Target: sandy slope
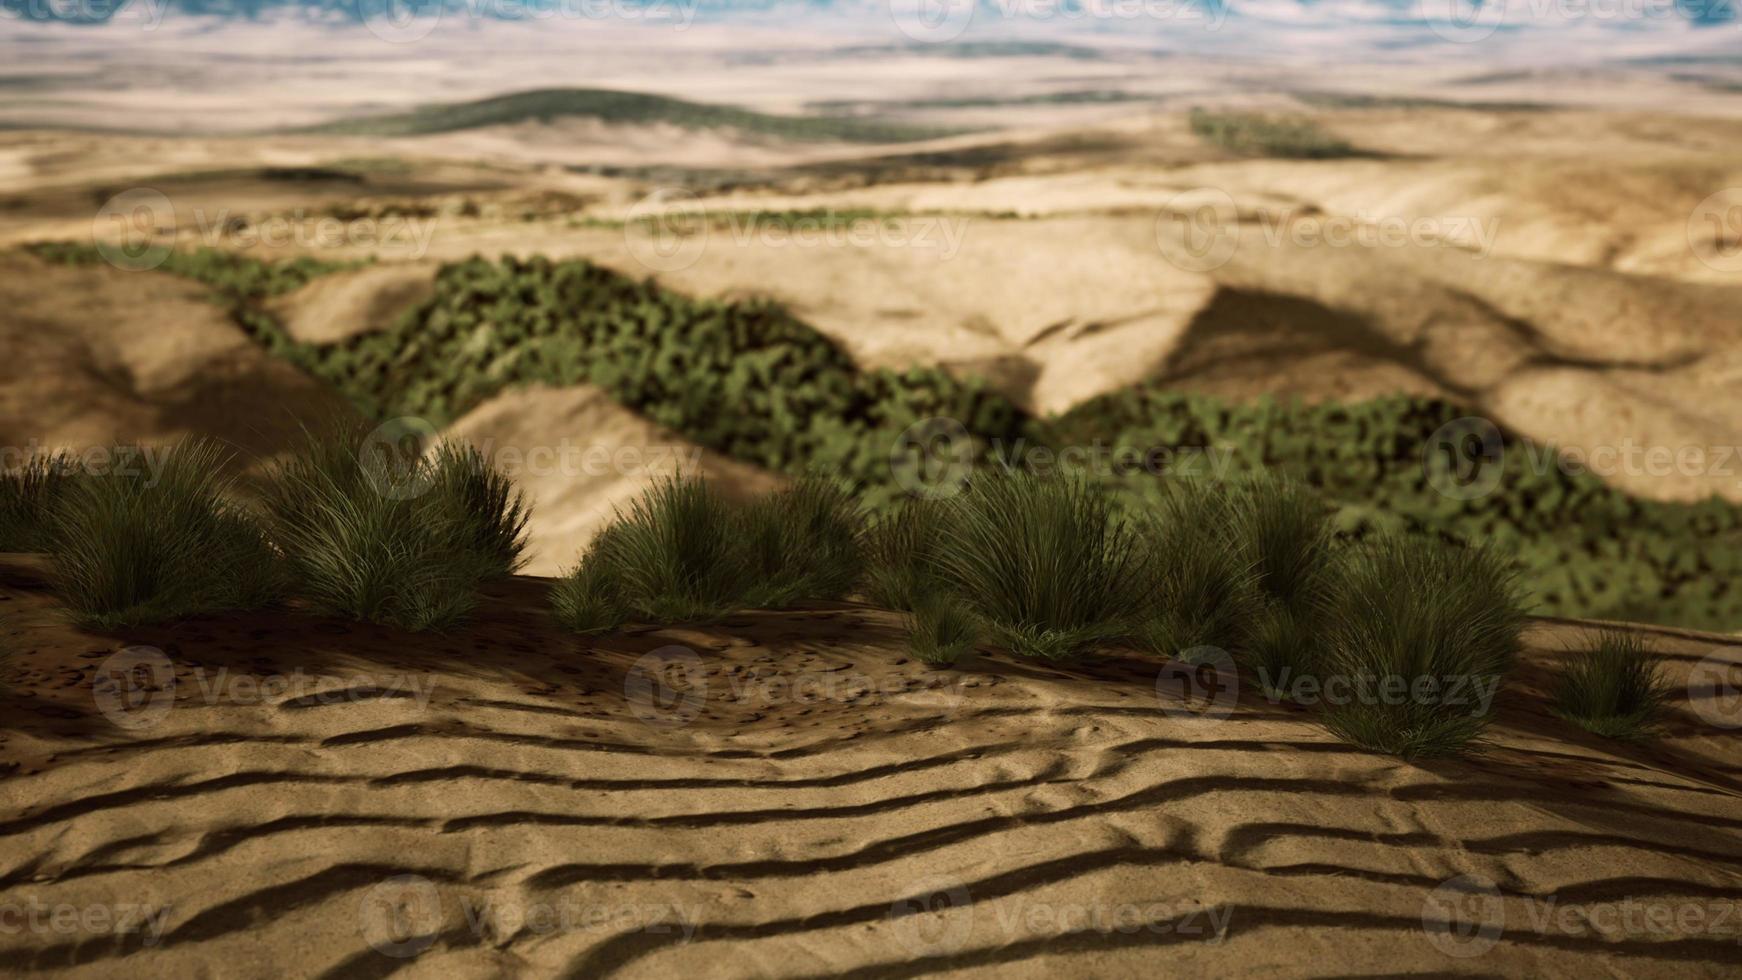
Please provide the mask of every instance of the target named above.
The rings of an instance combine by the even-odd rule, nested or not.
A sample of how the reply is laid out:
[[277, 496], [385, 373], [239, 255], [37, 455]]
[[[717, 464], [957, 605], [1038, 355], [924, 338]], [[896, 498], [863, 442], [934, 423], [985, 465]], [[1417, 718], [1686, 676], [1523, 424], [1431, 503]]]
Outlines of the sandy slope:
[[[1468, 760], [1413, 766], [1337, 743], [1301, 712], [1244, 693], [1230, 715], [1194, 714], [1152, 663], [1116, 660], [1071, 673], [986, 656], [953, 673], [927, 670], [897, 655], [901, 627], [891, 616], [856, 606], [736, 616], [711, 629], [639, 630], [588, 642], [552, 630], [536, 579], [502, 585], [469, 629], [412, 643], [393, 631], [271, 614], [96, 637], [65, 628], [32, 563], [4, 563], [5, 681], [0, 876], [7, 902], [152, 909], [156, 933], [115, 935], [112, 925], [0, 934], [0, 968], [12, 974], [131, 975], [277, 976], [287, 966], [319, 976], [673, 976], [1156, 975], [1475, 972], [1533, 975], [1725, 976], [1742, 964], [1742, 829], [1735, 802], [1742, 789], [1734, 700], [1678, 700], [1668, 739], [1648, 749], [1600, 744], [1545, 715], [1545, 670], [1580, 628], [1541, 623], [1485, 752]], [[177, 677], [169, 696], [149, 685], [126, 703], [93, 686], [125, 643], [161, 649]], [[1451, 916], [1441, 884], [1465, 874], [1498, 888], [1463, 914], [1489, 926], [1475, 950], [1423, 927]], [[1650, 632], [1679, 680], [1711, 653], [1738, 660], [1733, 640]], [[1610, 918], [1610, 909], [1663, 907], [1685, 918], [1665, 929]]]

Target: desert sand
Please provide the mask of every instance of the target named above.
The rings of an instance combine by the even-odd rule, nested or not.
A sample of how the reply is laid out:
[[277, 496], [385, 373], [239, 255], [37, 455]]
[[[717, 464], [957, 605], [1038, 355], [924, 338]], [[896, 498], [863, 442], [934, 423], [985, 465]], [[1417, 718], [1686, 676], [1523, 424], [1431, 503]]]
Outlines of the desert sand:
[[[0, 740], [0, 872], [6, 903], [149, 910], [142, 927], [0, 936], [0, 967], [16, 975], [224, 975], [413, 976], [912, 976], [946, 967], [963, 975], [1275, 975], [1484, 972], [1524, 975], [1730, 976], [1742, 961], [1735, 911], [1742, 851], [1734, 701], [1677, 700], [1663, 741], [1641, 749], [1586, 737], [1543, 711], [1547, 672], [1587, 625], [1540, 621], [1481, 751], [1463, 760], [1410, 765], [1337, 742], [1305, 710], [1164, 677], [1159, 663], [1117, 657], [1065, 671], [988, 654], [946, 672], [902, 658], [897, 617], [854, 604], [735, 616], [712, 628], [635, 629], [597, 641], [567, 636], [548, 621], [542, 579], [499, 585], [469, 628], [412, 642], [388, 629], [258, 614], [97, 637], [65, 626], [33, 560], [8, 559], [0, 569], [10, 724]], [[1742, 658], [1735, 639], [1652, 630], [1679, 691], [1707, 658]], [[129, 701], [100, 681], [126, 647], [148, 681]], [[1627, 902], [1689, 917], [1664, 929], [1612, 920]], [[1461, 908], [1468, 935], [1437, 932], [1462, 884], [1477, 888]]]

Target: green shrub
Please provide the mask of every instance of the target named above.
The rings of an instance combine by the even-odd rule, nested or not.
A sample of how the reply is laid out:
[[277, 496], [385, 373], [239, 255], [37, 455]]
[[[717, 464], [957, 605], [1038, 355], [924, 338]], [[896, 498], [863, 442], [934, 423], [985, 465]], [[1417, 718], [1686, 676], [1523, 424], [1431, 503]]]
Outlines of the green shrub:
[[430, 456], [411, 452], [396, 456], [368, 451], [358, 427], [338, 426], [307, 435], [299, 451], [277, 466], [264, 493], [273, 538], [288, 558], [296, 590], [319, 611], [414, 630], [446, 628], [463, 618], [476, 604], [478, 584], [518, 568], [526, 514], [520, 498], [474, 451], [443, 447]]
[[552, 605], [558, 621], [572, 631], [583, 634], [595, 634], [609, 632], [620, 627], [629, 620], [630, 612], [621, 581], [609, 561], [601, 557], [602, 541], [597, 541], [583, 556], [575, 568], [557, 582], [552, 591]]
[[1078, 477], [1011, 474], [986, 471], [949, 503], [935, 565], [944, 585], [999, 641], [1020, 655], [1056, 659], [1073, 658], [1094, 645], [1130, 635], [1141, 616], [1145, 595], [1142, 545], [1130, 524], [1117, 516], [1111, 502], [1099, 488]]
[[870, 525], [866, 537], [866, 561], [865, 592], [870, 601], [885, 608], [912, 612], [924, 597], [938, 588], [936, 563], [938, 550], [943, 538], [944, 507], [934, 500], [921, 498], [907, 501], [887, 511]]
[[1605, 630], [1595, 647], [1579, 654], [1563, 669], [1554, 693], [1552, 709], [1556, 715], [1595, 734], [1609, 738], [1636, 740], [1650, 737], [1667, 704], [1670, 688], [1662, 673], [1658, 657], [1648, 650], [1640, 634]]
[[16, 468], [0, 472], [0, 552], [40, 552], [48, 549], [50, 538], [50, 519], [55, 505], [76, 477], [76, 461], [64, 454], [34, 456]]
[[1255, 584], [1265, 599], [1304, 614], [1323, 601], [1335, 557], [1335, 540], [1330, 521], [1330, 511], [1319, 494], [1295, 480], [1263, 472], [1229, 487], [1224, 510], [1231, 542], [1255, 573]]
[[1249, 621], [1258, 606], [1252, 558], [1230, 538], [1230, 509], [1221, 487], [1193, 480], [1175, 482], [1143, 529], [1146, 536], [1144, 618], [1139, 635], [1144, 646], [1159, 655], [1177, 657], [1205, 645], [1232, 652], [1242, 646]]
[[801, 600], [839, 600], [857, 587], [864, 573], [865, 518], [862, 509], [847, 487], [836, 481], [813, 475], [804, 477], [790, 487], [767, 496], [745, 509], [745, 534], [757, 583], [747, 596], [751, 606], [779, 609]]
[[1310, 689], [1295, 686], [1304, 678], [1315, 684], [1323, 677], [1322, 622], [1284, 603], [1267, 601], [1260, 605], [1233, 656], [1266, 697], [1276, 701], [1293, 700], [1297, 691], [1304, 692]]
[[1312, 120], [1298, 117], [1279, 117], [1253, 113], [1217, 112], [1194, 109], [1188, 118], [1192, 131], [1207, 142], [1238, 154], [1296, 159], [1330, 159], [1354, 156], [1356, 151], [1348, 142], [1327, 132]]
[[973, 616], [952, 599], [934, 594], [920, 599], [909, 617], [910, 627], [909, 651], [917, 659], [930, 665], [941, 666], [954, 664], [973, 650], [979, 640], [979, 630]]
[[1326, 692], [1325, 722], [1331, 730], [1356, 744], [1410, 758], [1456, 752], [1482, 732], [1492, 711], [1492, 698], [1514, 661], [1526, 619], [1513, 570], [1492, 551], [1385, 534], [1346, 553], [1332, 590], [1324, 654], [1326, 684], [1334, 680], [1347, 687], [1343, 696]]
[[744, 516], [703, 479], [679, 476], [660, 480], [632, 504], [627, 514], [621, 514], [598, 541], [596, 561], [604, 563], [618, 584], [627, 607], [648, 622], [663, 623], [710, 620], [744, 607], [746, 595], [756, 587], [754, 559], [744, 537]]
[[250, 516], [232, 502], [232, 482], [224, 475], [230, 456], [213, 442], [191, 441], [158, 451], [155, 457], [143, 449], [129, 448], [116, 453], [114, 467], [73, 480], [56, 495], [48, 535], [55, 588], [80, 620], [101, 628], [165, 621], [198, 613], [255, 608], [279, 597], [283, 572], [272, 549]]

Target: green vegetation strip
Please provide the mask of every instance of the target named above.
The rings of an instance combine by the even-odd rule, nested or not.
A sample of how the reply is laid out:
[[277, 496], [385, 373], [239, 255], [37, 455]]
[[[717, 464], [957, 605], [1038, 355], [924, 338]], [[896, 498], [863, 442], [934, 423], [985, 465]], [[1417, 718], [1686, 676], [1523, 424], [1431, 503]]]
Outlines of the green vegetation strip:
[[[325, 346], [295, 342], [263, 308], [262, 301], [335, 267], [306, 261], [271, 265], [220, 253], [177, 254], [161, 268], [211, 284], [256, 341], [330, 383], [375, 418], [415, 415], [442, 426], [505, 388], [534, 383], [598, 385], [628, 407], [702, 445], [782, 473], [823, 470], [858, 485], [874, 511], [903, 495], [890, 452], [913, 422], [938, 416], [958, 419], [984, 450], [982, 461], [1005, 461], [1032, 447], [1088, 447], [1130, 458], [1166, 459], [1168, 474], [1232, 477], [1265, 469], [1289, 475], [1317, 490], [1337, 507], [1336, 528], [1343, 536], [1361, 538], [1383, 530], [1492, 543], [1516, 554], [1538, 613], [1624, 619], [1727, 631], [1742, 628], [1742, 539], [1742, 509], [1715, 499], [1692, 505], [1636, 499], [1558, 463], [1553, 451], [1502, 433], [1504, 467], [1491, 493], [1447, 495], [1444, 473], [1424, 467], [1424, 450], [1443, 426], [1471, 413], [1442, 400], [1396, 397], [1345, 405], [1235, 403], [1142, 386], [1105, 395], [1056, 418], [1035, 419], [978, 382], [958, 380], [939, 370], [864, 371], [817, 331], [770, 303], [695, 300], [581, 261], [468, 260], [442, 269], [433, 296], [388, 330]], [[1165, 487], [1152, 468], [1110, 467], [1101, 477], [1125, 507], [1150, 506]], [[34, 247], [45, 258], [74, 262], [102, 261], [88, 245]]]

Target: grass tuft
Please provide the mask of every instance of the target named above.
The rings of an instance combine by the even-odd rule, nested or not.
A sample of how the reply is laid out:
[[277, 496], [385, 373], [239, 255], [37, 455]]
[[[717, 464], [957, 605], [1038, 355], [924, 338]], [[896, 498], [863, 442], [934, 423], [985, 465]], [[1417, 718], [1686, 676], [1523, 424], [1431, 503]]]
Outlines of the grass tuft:
[[1641, 635], [1610, 630], [1603, 633], [1594, 648], [1580, 653], [1562, 672], [1554, 695], [1552, 710], [1558, 716], [1601, 737], [1635, 741], [1651, 738], [1664, 712], [1670, 691], [1657, 656], [1648, 650]]
[[761, 499], [745, 509], [745, 534], [758, 584], [748, 592], [747, 604], [763, 608], [783, 608], [801, 600], [839, 600], [857, 587], [864, 573], [865, 515], [847, 486], [819, 476], [806, 476], [792, 486]]
[[602, 556], [604, 542], [602, 537], [583, 555], [576, 568], [559, 580], [552, 590], [552, 602], [555, 614], [560, 623], [574, 632], [586, 635], [611, 632], [628, 622], [631, 614], [619, 576], [608, 560]]
[[523, 501], [476, 451], [443, 446], [431, 454], [370, 452], [358, 427], [340, 424], [307, 434], [302, 447], [273, 472], [265, 496], [271, 534], [290, 562], [297, 591], [319, 611], [412, 630], [441, 629], [457, 623], [474, 608], [479, 583], [511, 572], [520, 565], [526, 515]]
[[1206, 483], [1188, 481], [1175, 485], [1146, 529], [1149, 541], [1146, 558], [1147, 616], [1138, 634], [1143, 645], [1160, 656], [1177, 657], [1193, 649], [1208, 646], [1230, 651], [1240, 648], [1257, 605], [1252, 559], [1230, 541], [1228, 534], [1230, 510], [1222, 491]]
[[56, 490], [46, 537], [56, 590], [81, 621], [98, 629], [165, 621], [201, 613], [256, 608], [277, 599], [284, 584], [277, 556], [250, 516], [233, 503], [232, 482], [223, 475], [231, 457], [214, 442], [194, 441], [154, 451], [130, 447], [116, 452], [113, 468], [68, 482]]
[[743, 607], [746, 593], [754, 583], [755, 565], [744, 539], [745, 518], [709, 484], [700, 478], [678, 476], [660, 480], [630, 506], [600, 539], [597, 560], [609, 565], [629, 609], [652, 623], [708, 621]]
[[935, 564], [941, 583], [986, 627], [994, 639], [1020, 655], [1055, 660], [1074, 659], [1092, 646], [1130, 635], [1144, 597], [1142, 547], [1133, 527], [1116, 515], [1112, 502], [1101, 489], [1075, 476], [1041, 476], [987, 472], [949, 503]]
[[981, 634], [973, 616], [951, 599], [936, 594], [920, 599], [910, 616], [911, 630], [909, 642], [909, 652], [921, 662], [936, 666], [952, 665], [974, 650]]
[[48, 550], [51, 539], [50, 520], [56, 503], [65, 493], [77, 476], [77, 462], [66, 454], [40, 455], [31, 457], [20, 466], [0, 472], [0, 552], [39, 552]]
[[867, 530], [865, 547], [866, 557], [865, 592], [870, 601], [886, 608], [912, 612], [924, 598], [938, 588], [936, 563], [946, 512], [938, 502], [924, 498], [910, 499], [878, 519]]
[[[1405, 757], [1441, 756], [1461, 749], [1482, 732], [1492, 711], [1492, 698], [1514, 661], [1526, 618], [1512, 568], [1493, 553], [1480, 547], [1456, 547], [1420, 538], [1386, 535], [1348, 552], [1336, 578], [1325, 640], [1326, 724], [1334, 732], [1356, 744]], [[1332, 695], [1329, 683], [1346, 686], [1346, 694]]]

